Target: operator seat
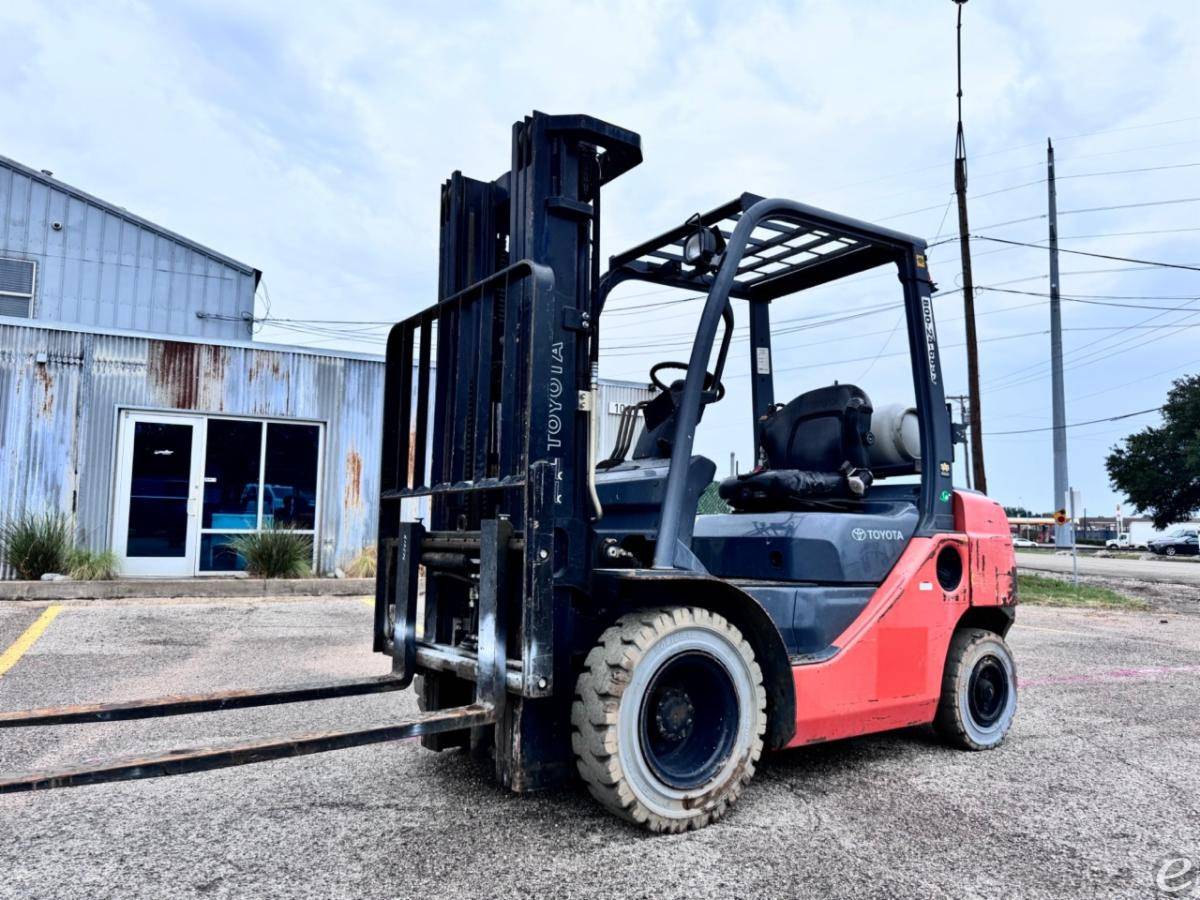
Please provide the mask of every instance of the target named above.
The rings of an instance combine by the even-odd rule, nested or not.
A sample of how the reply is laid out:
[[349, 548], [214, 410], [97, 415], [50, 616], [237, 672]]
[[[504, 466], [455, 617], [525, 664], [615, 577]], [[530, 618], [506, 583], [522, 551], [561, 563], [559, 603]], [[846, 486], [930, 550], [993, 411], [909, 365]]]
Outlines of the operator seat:
[[808, 509], [828, 501], [862, 499], [873, 480], [869, 467], [872, 405], [866, 393], [856, 385], [836, 384], [804, 393], [784, 405], [773, 408], [759, 422], [759, 464], [753, 471], [724, 480], [719, 487], [719, 494], [737, 511], [772, 511]]
[[[679, 378], [651, 399], [625, 409], [615, 448], [611, 456], [597, 465], [595, 485], [604, 516], [596, 526], [597, 534], [619, 539], [635, 534], [654, 540], [667, 484], [681, 399], [685, 382]], [[701, 494], [713, 482], [716, 470], [715, 462], [699, 455], [693, 455], [688, 462], [683, 508], [685, 512], [680, 523], [679, 539], [686, 544], [690, 542], [696, 511]], [[629, 460], [624, 459], [633, 435], [635, 417], [640, 415], [644, 424]], [[711, 387], [712, 378], [707, 376], [704, 385], [706, 390]], [[706, 404], [701, 403], [698, 418], [702, 418]]]

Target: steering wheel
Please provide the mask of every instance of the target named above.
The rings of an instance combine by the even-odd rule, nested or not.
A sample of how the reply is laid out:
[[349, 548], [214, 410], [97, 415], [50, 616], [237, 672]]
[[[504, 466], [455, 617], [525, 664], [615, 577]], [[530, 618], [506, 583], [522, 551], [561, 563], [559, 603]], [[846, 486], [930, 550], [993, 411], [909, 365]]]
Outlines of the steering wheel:
[[[665, 393], [670, 391], [670, 386], [660, 380], [658, 373], [665, 369], [681, 370], [686, 375], [689, 367], [686, 363], [675, 361], [665, 361], [655, 364], [650, 370], [649, 377], [652, 384], [661, 391]], [[717, 381], [714, 393], [713, 386], [716, 376], [706, 371], [704, 381], [704, 390], [702, 398], [706, 403], [719, 402], [725, 395], [725, 385]]]

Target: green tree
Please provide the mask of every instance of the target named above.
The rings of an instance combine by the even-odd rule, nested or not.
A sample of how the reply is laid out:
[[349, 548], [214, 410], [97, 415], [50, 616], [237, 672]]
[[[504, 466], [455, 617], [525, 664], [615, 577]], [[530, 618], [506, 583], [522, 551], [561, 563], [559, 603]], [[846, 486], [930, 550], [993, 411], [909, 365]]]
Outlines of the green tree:
[[1173, 522], [1189, 519], [1200, 507], [1200, 374], [1175, 380], [1162, 409], [1162, 425], [1149, 427], [1127, 438], [1108, 455], [1106, 464], [1112, 486], [1126, 495], [1138, 512], [1149, 512], [1156, 527], [1162, 528]]
[[1007, 517], [1012, 518], [1033, 518], [1034, 514], [1027, 508], [1019, 506], [1005, 506], [1004, 511]]

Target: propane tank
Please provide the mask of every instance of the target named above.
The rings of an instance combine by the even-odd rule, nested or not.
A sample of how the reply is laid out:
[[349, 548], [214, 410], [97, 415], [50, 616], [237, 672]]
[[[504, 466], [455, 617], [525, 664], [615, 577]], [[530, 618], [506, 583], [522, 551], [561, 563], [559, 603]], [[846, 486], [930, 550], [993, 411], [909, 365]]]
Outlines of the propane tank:
[[902, 403], [895, 403], [877, 407], [873, 412], [871, 422], [874, 441], [869, 448], [869, 463], [874, 467], [906, 465], [920, 460], [920, 428], [916, 408]]

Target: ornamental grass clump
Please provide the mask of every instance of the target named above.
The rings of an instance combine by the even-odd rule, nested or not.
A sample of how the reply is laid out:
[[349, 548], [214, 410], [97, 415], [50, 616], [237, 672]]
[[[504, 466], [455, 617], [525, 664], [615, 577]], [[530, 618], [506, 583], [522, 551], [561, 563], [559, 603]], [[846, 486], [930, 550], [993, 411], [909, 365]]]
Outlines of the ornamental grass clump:
[[284, 528], [272, 528], [259, 532], [237, 535], [226, 546], [244, 559], [246, 574], [258, 578], [303, 578], [312, 576], [312, 563], [313, 547], [312, 536]]
[[57, 573], [66, 573], [70, 566], [74, 540], [73, 528], [69, 517], [60, 513], [29, 514], [25, 513], [0, 526], [0, 555], [14, 568], [21, 579], [38, 581], [44, 574]]

